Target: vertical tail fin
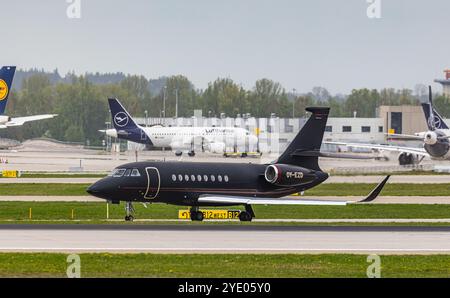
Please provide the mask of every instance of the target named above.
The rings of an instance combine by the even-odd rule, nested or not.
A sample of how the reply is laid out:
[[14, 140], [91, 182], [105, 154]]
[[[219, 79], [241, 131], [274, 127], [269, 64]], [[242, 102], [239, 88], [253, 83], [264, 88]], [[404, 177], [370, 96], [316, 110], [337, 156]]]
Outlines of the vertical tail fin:
[[117, 135], [120, 138], [143, 144], [148, 144], [153, 145], [150, 139], [144, 130], [133, 120], [131, 116], [116, 98], [109, 98], [108, 100], [112, 117], [112, 123], [114, 128], [116, 129]]
[[[305, 110], [312, 113], [312, 114], [303, 127], [293, 140], [285, 151], [281, 155], [278, 159], [277, 163], [296, 165], [310, 169], [316, 170], [320, 170], [318, 163], [318, 157], [329, 113], [329, 107], [310, 107]], [[302, 152], [306, 153], [308, 154], [302, 154]], [[318, 154], [311, 154], [316, 153]]]
[[425, 117], [426, 122], [429, 130], [440, 129], [449, 129], [449, 128], [437, 111], [432, 107], [433, 112], [434, 116], [434, 119], [432, 119], [430, 111], [430, 104], [428, 103], [422, 103], [422, 106]]
[[12, 83], [16, 68], [15, 66], [5, 66], [0, 69], [0, 114], [3, 114], [5, 110], [7, 102], [8, 97], [11, 89]]
[[138, 126], [135, 122], [130, 115], [122, 105], [116, 98], [109, 98], [108, 100], [112, 117], [112, 125], [113, 123], [115, 129], [118, 130], [124, 130], [129, 129], [138, 128]]

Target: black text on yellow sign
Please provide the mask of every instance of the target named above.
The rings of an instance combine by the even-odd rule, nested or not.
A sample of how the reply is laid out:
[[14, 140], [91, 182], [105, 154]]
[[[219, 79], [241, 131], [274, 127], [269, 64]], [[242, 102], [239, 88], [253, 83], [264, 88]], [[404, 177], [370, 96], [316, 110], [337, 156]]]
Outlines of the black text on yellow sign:
[[20, 175], [18, 175], [18, 171], [12, 170], [3, 170], [2, 173], [2, 177], [5, 178], [16, 178]]
[[[203, 213], [204, 219], [238, 219], [239, 217], [240, 211], [238, 210], [198, 210]], [[178, 217], [180, 219], [190, 219], [190, 211], [188, 210], [179, 210]]]

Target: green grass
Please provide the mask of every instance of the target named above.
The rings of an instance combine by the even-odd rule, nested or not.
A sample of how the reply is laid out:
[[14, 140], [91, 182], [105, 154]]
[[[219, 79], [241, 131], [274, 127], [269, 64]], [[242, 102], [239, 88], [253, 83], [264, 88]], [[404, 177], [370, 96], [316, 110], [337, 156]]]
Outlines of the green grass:
[[[366, 277], [366, 272], [368, 265], [367, 256], [362, 255], [340, 254], [307, 255], [295, 254], [121, 254], [99, 253], [97, 254], [81, 254], [81, 277], [236, 277], [240, 278], [299, 277]], [[49, 253], [0, 253], [0, 277], [65, 277], [67, 268], [67, 254]], [[381, 257], [381, 277], [450, 277], [450, 255], [386, 255]]]
[[[107, 176], [107, 173], [22, 173], [20, 178], [101, 178]], [[11, 179], [9, 178], [4, 178], [7, 179]]]
[[[90, 184], [75, 184], [53, 183], [0, 183], [0, 195], [33, 195], [56, 196], [82, 196], [87, 195], [86, 189]], [[387, 184], [380, 195], [387, 196], [450, 196], [450, 183], [446, 184], [424, 184], [400, 183], [398, 184]], [[375, 184], [361, 183], [337, 183], [335, 184], [323, 184], [306, 191], [304, 195], [311, 196], [366, 196], [375, 186]]]
[[[270, 218], [289, 219], [293, 218], [304, 219], [316, 219], [321, 218], [328, 219], [351, 218], [440, 218], [450, 218], [450, 204], [444, 204], [356, 204], [344, 206], [253, 206], [258, 219]], [[37, 220], [71, 220], [72, 209], [74, 212], [74, 219], [79, 220], [102, 220], [106, 218], [106, 204], [101, 202], [92, 202], [88, 203], [78, 202], [0, 202], [0, 221], [11, 220], [23, 221], [29, 219], [29, 208], [32, 208], [32, 219]], [[143, 219], [177, 219], [179, 209], [188, 209], [186, 207], [162, 204], [151, 204], [145, 209], [142, 204], [134, 204], [136, 211], [135, 217]], [[124, 203], [120, 205], [109, 205], [110, 219], [122, 219], [124, 215]], [[242, 209], [240, 207], [227, 209]]]

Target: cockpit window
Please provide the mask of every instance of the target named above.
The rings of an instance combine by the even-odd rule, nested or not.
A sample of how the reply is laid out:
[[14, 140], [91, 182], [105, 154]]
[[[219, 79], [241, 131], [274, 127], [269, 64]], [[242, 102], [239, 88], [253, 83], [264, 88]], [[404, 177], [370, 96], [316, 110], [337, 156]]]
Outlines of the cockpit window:
[[127, 169], [125, 172], [124, 176], [127, 177], [129, 177], [131, 172], [131, 169]]
[[126, 170], [127, 169], [122, 169], [118, 168], [120, 169], [115, 169], [112, 174], [112, 177], [122, 177]]
[[131, 177], [139, 177], [141, 176], [139, 170], [135, 168], [133, 169], [132, 169], [131, 173]]

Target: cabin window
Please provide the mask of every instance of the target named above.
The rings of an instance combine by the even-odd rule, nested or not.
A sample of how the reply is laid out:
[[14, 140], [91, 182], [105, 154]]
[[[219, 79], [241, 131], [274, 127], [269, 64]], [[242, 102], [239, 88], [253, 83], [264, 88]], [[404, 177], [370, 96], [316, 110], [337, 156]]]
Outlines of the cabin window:
[[129, 177], [131, 172], [131, 169], [127, 169], [125, 172], [124, 176], [127, 177]]
[[218, 182], [222, 182], [222, 176], [220, 175], [218, 175]]
[[201, 175], [197, 175], [197, 179], [200, 183], [202, 180], [202, 176]]
[[173, 174], [172, 177], [172, 181], [174, 181], [175, 182], [177, 178], [175, 174]]
[[178, 176], [178, 180], [181, 181], [183, 181], [183, 177], [180, 173]]
[[122, 177], [126, 170], [124, 169], [117, 169], [112, 173], [112, 177]]
[[191, 179], [194, 183], [195, 181], [195, 175], [191, 175]]
[[189, 176], [187, 175], [185, 175], [185, 181], [189, 181]]
[[227, 182], [229, 182], [229, 178], [226, 174], [224, 177], [224, 181]]
[[212, 182], [215, 182], [215, 176], [213, 175], [210, 176]]
[[133, 170], [132, 168], [131, 175], [129, 176], [134, 177], [139, 177], [141, 176], [139, 170], [135, 168]]
[[209, 176], [205, 175], [204, 174], [203, 179], [206, 183], [208, 181], [208, 177]]

